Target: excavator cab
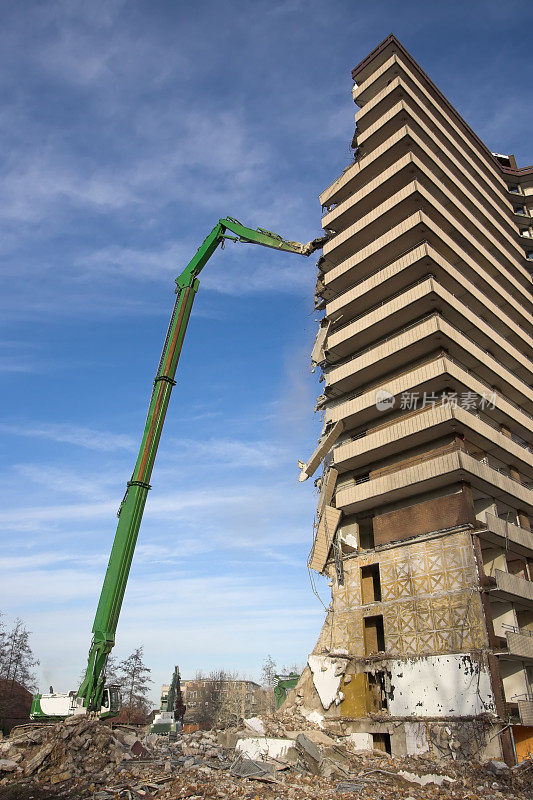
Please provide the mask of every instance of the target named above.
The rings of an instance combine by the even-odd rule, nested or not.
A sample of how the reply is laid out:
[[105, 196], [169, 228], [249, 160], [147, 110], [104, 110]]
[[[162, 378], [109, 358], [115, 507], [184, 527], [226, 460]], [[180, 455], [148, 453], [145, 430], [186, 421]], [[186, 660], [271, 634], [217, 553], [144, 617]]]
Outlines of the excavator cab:
[[[33, 699], [30, 716], [33, 721], [58, 721], [71, 716], [88, 714], [87, 709], [83, 704], [83, 698], [79, 697], [74, 690], [66, 694], [53, 693], [43, 694], [36, 694]], [[121, 705], [120, 686], [116, 685], [109, 685], [104, 687], [102, 697], [102, 703], [97, 714], [100, 718], [115, 717], [120, 711]]]
[[121, 702], [120, 687], [117, 685], [109, 685], [104, 688], [100, 716], [102, 718], [116, 716], [119, 712], [121, 708]]

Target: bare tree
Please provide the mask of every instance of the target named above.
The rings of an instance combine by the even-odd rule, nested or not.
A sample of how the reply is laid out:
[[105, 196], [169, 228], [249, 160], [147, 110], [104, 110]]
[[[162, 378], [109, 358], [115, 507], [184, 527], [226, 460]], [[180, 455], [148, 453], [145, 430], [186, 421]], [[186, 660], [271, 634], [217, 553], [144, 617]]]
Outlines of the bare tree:
[[29, 641], [30, 633], [20, 619], [16, 620], [11, 630], [6, 630], [0, 615], [0, 729], [7, 734], [12, 724], [23, 722], [29, 715], [29, 696], [26, 690], [33, 690], [35, 686], [35, 677], [31, 669], [39, 663], [33, 654]]
[[275, 710], [275, 702], [274, 687], [276, 683], [276, 676], [278, 672], [277, 664], [273, 659], [269, 654], [262, 665], [261, 676], [263, 692], [258, 693], [258, 712], [261, 714], [272, 714]]
[[[105, 671], [105, 681], [106, 685], [121, 685], [121, 682], [117, 673], [118, 671], [118, 666], [116, 657], [112, 655], [109, 655], [107, 661]], [[86, 676], [86, 666], [81, 671], [78, 680], [78, 686], [81, 686]]]
[[3, 620], [3, 615], [0, 610], [0, 667], [3, 660], [3, 656], [5, 648], [5, 643], [6, 635], [5, 626]]
[[218, 669], [210, 672], [207, 676], [198, 671], [190, 690], [195, 693], [187, 696], [188, 716], [204, 729], [221, 728], [237, 725], [246, 712], [248, 690], [246, 681], [239, 679], [239, 675], [222, 669]]
[[266, 657], [262, 666], [261, 673], [262, 684], [265, 689], [272, 689], [276, 681], [275, 677], [278, 671], [277, 665], [270, 654]]
[[149, 684], [153, 682], [150, 677], [151, 670], [143, 663], [143, 645], [133, 651], [128, 657], [120, 662], [116, 668], [116, 676], [122, 690], [123, 708], [130, 721], [134, 718], [146, 715], [150, 709], [150, 704], [148, 700]]
[[3, 625], [0, 629], [0, 678], [13, 683], [17, 682], [29, 690], [35, 689], [35, 676], [31, 669], [40, 662], [35, 658], [29, 642], [30, 634], [21, 619], [17, 618], [11, 631], [6, 631]]
[[245, 697], [246, 687], [244, 682], [240, 680], [236, 672], [228, 672], [224, 670], [219, 670], [209, 675], [217, 683], [217, 689], [214, 710], [214, 723], [217, 728], [226, 728], [232, 726], [236, 726], [245, 715]]
[[121, 683], [118, 674], [119, 666], [116, 657], [112, 655], [109, 655], [106, 665], [106, 684], [111, 685], [121, 685]]

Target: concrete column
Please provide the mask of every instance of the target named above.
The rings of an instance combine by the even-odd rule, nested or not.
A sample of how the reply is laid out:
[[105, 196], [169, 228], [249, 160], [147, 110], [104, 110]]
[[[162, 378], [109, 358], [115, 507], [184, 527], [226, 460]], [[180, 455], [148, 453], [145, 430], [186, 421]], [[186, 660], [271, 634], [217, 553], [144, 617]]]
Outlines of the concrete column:
[[510, 438], [512, 438], [511, 432], [509, 428], [506, 426], [502, 424], [501, 423], [500, 428], [501, 433]]
[[[503, 686], [497, 657], [492, 654], [487, 654], [488, 665], [495, 702], [496, 711], [502, 722], [506, 721], [508, 717], [505, 703]], [[514, 749], [509, 728], [506, 728], [499, 736], [502, 749], [502, 753], [505, 763], [509, 766], [513, 766], [516, 762], [514, 753]]]

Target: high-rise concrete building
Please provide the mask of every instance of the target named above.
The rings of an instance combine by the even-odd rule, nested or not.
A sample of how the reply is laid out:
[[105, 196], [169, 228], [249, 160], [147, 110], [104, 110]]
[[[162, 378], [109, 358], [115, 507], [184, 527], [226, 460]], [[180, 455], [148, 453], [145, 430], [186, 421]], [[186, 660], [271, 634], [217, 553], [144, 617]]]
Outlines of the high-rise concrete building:
[[323, 464], [314, 542], [309, 565], [331, 578], [332, 601], [319, 639], [294, 700], [334, 720], [362, 746], [384, 747], [395, 753], [423, 753], [462, 758], [504, 757], [509, 764], [533, 748], [533, 440], [533, 167], [517, 168], [514, 156], [492, 154], [392, 34], [353, 70], [356, 123], [353, 161], [321, 195], [324, 228], [332, 234], [318, 263], [317, 309], [324, 310], [312, 359], [323, 370], [324, 388], [317, 407], [324, 416], [324, 431], [317, 450], [302, 470], [302, 480]]

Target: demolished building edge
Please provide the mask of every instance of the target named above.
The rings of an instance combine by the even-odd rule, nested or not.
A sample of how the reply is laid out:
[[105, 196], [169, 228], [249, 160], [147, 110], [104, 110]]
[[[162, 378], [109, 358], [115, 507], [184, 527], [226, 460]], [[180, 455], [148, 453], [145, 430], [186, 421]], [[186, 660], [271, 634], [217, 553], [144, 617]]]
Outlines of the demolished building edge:
[[[510, 765], [533, 745], [533, 493], [528, 484], [533, 478], [533, 302], [529, 268], [533, 259], [533, 167], [518, 169], [514, 158], [491, 153], [392, 34], [353, 70], [356, 123], [353, 163], [320, 196], [328, 239], [318, 265], [316, 308], [323, 311], [311, 364], [322, 369], [325, 387], [316, 407], [324, 414], [324, 429], [318, 448], [302, 470], [302, 480], [316, 468], [317, 455], [323, 459], [315, 538], [308, 566], [330, 577], [332, 600], [315, 649], [289, 703], [313, 711], [362, 741], [401, 754], [428, 752], [443, 758], [503, 758]], [[413, 409], [401, 403], [408, 394], [432, 398], [432, 405]], [[457, 397], [477, 396], [480, 408], [457, 409]], [[456, 413], [440, 413], [444, 397], [456, 394]]]

